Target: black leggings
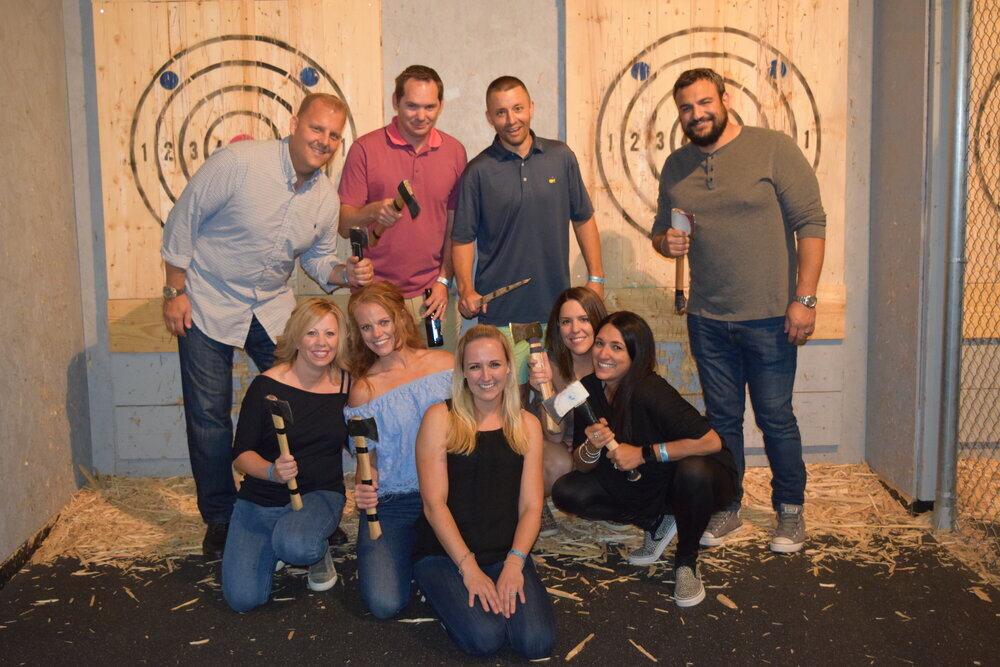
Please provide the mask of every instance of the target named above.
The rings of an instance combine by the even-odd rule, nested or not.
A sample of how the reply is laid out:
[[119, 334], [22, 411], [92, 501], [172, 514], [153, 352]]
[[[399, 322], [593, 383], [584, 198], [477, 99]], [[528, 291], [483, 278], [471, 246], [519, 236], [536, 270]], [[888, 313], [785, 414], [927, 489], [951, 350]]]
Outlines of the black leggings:
[[[674, 566], [696, 564], [699, 542], [712, 514], [729, 506], [735, 497], [735, 475], [712, 457], [690, 456], [668, 465], [674, 467], [674, 474], [664, 480], [666, 488], [664, 513], [673, 514], [679, 532]], [[607, 520], [634, 524], [647, 531], [653, 531], [659, 522], [660, 515], [655, 508], [626, 506], [602, 487], [594, 474], [573, 471], [557, 480], [552, 489], [552, 501], [563, 511], [589, 519]]]

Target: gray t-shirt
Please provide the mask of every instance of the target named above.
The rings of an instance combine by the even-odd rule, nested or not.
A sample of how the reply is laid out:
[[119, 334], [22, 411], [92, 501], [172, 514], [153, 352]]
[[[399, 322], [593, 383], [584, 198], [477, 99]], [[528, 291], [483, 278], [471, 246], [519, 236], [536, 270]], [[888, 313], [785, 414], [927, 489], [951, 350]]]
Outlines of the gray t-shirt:
[[671, 208], [679, 208], [696, 216], [690, 247], [691, 284], [688, 311], [696, 315], [726, 321], [740, 321], [782, 316], [794, 295], [797, 268], [795, 238], [825, 238], [826, 215], [822, 206], [817, 178], [794, 140], [779, 131], [745, 126], [736, 138], [712, 154], [705, 153], [691, 143], [669, 155], [661, 173], [657, 216], [653, 228], [654, 235], [669, 229]]

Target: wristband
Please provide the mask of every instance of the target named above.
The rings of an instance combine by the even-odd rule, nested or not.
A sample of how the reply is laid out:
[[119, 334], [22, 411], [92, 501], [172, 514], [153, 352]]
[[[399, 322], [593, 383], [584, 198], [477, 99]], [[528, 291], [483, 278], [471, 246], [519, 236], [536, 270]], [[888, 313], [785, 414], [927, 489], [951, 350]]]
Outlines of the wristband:
[[651, 445], [642, 446], [642, 456], [645, 463], [654, 463], [658, 462]]
[[273, 476], [273, 472], [275, 468], [275, 463], [273, 463], [269, 466], [267, 476], [269, 481], [273, 482], [277, 482], [276, 481]]
[[657, 445], [659, 450], [660, 458], [661, 462], [665, 463], [669, 461], [670, 458], [667, 449], [666, 443], [661, 443]]
[[509, 549], [507, 556], [513, 555], [521, 559], [522, 563], [522, 569], [526, 561], [526, 555], [522, 552], [516, 549]]
[[588, 282], [593, 282], [601, 285], [605, 284], [605, 278], [599, 276], [589, 275], [588, 278]]
[[448, 289], [450, 289], [451, 285], [451, 281], [441, 276], [438, 276], [435, 281], [443, 285]]
[[343, 281], [345, 286], [350, 287], [350, 284], [347, 275], [347, 265], [345, 264], [343, 269], [342, 276]]

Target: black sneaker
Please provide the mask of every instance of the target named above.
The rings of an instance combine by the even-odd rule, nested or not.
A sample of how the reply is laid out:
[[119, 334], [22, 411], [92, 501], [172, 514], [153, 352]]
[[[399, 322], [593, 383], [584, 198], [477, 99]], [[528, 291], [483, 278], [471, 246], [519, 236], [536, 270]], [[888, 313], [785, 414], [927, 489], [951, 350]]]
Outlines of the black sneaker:
[[210, 560], [217, 560], [222, 559], [229, 527], [229, 522], [224, 523], [211, 523], [207, 525], [202, 545], [203, 551], [203, 555]]
[[339, 525], [336, 530], [332, 534], [328, 536], [328, 545], [333, 546], [341, 546], [349, 543], [350, 539], [344, 530]]

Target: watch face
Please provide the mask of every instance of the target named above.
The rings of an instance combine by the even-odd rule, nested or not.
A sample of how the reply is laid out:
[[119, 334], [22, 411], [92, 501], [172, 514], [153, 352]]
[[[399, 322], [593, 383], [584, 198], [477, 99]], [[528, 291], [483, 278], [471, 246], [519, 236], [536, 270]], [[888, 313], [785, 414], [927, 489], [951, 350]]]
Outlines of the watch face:
[[178, 293], [176, 288], [169, 286], [165, 286], [163, 289], [163, 299], [171, 299], [176, 297]]
[[795, 299], [804, 305], [809, 308], [814, 308], [817, 303], [817, 298], [814, 296], [806, 296], [804, 297], [799, 297]]

